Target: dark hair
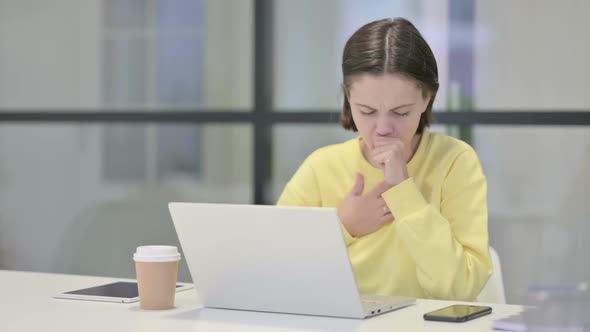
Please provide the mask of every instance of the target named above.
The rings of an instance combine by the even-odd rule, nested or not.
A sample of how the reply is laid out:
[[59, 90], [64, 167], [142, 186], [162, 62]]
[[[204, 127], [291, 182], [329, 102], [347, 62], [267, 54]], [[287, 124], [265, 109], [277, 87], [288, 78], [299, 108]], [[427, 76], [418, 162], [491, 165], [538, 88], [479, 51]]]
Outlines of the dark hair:
[[425, 127], [429, 126], [432, 120], [432, 106], [439, 86], [437, 64], [431, 49], [414, 25], [405, 18], [379, 20], [366, 24], [356, 31], [348, 40], [344, 48], [342, 62], [344, 102], [340, 120], [342, 126], [347, 130], [358, 131], [353, 120], [349, 100], [349, 93], [353, 78], [357, 75], [365, 73], [377, 75], [382, 75], [386, 73], [399, 74], [417, 81], [423, 93], [424, 98], [431, 97], [426, 110], [421, 116], [417, 133], [422, 133]]

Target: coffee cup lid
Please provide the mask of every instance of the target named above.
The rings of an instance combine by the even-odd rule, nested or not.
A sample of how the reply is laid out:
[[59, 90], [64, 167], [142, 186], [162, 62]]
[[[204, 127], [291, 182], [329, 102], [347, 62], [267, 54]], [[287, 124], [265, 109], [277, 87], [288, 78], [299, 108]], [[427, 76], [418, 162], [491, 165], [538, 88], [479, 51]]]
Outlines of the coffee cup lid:
[[143, 246], [137, 247], [136, 251], [133, 256], [133, 259], [138, 262], [165, 262], [176, 261], [180, 260], [180, 254], [176, 246], [153, 245], [148, 246]]

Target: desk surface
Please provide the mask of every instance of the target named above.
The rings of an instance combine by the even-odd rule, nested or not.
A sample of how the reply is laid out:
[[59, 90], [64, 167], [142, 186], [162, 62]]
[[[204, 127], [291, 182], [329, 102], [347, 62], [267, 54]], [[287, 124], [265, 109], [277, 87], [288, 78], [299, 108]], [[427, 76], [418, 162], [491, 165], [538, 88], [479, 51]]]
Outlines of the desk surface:
[[190, 331], [363, 331], [491, 331], [492, 320], [518, 313], [522, 310], [521, 306], [492, 304], [493, 314], [464, 323], [427, 322], [421, 317], [425, 313], [455, 303], [450, 301], [418, 300], [416, 305], [364, 320], [267, 313], [201, 308], [195, 289], [177, 293], [175, 309], [164, 311], [140, 311], [138, 303], [126, 304], [53, 299], [52, 296], [61, 292], [92, 286], [117, 280], [109, 278], [37, 273], [0, 270], [0, 328], [4, 331]]

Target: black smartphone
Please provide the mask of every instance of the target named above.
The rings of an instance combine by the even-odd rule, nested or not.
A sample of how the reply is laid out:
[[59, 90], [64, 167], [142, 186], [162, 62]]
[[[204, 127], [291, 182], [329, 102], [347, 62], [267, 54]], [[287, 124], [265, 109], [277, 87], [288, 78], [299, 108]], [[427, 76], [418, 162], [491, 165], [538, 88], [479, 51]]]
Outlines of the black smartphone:
[[492, 313], [492, 308], [487, 306], [465, 305], [454, 305], [424, 314], [424, 319], [427, 320], [437, 321], [454, 322], [463, 322], [474, 319], [478, 317], [486, 315]]

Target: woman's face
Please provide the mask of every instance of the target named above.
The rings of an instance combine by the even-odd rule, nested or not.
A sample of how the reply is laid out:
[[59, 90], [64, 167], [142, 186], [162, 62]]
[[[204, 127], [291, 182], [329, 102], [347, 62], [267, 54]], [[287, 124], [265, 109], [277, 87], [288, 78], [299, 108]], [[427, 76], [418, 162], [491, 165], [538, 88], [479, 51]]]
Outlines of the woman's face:
[[418, 127], [421, 115], [426, 109], [430, 98], [424, 98], [422, 91], [417, 82], [397, 74], [376, 75], [372, 74], [363, 74], [353, 78], [349, 93], [349, 100], [354, 122], [359, 132], [369, 149], [373, 149], [378, 138], [387, 138], [394, 137], [402, 141], [406, 145], [407, 152], [411, 157], [412, 141]]

